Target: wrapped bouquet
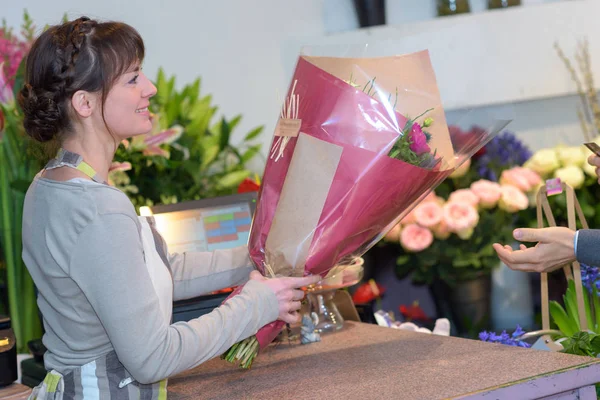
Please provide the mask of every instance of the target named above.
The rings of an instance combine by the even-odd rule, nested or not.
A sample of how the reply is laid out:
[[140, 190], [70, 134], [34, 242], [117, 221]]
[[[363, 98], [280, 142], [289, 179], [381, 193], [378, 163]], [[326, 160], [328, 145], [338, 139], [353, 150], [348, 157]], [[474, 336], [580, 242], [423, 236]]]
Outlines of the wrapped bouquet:
[[[324, 277], [337, 265], [351, 265], [353, 260], [362, 255], [434, 188], [493, 137], [508, 122], [489, 124], [490, 128], [467, 135], [449, 132], [428, 51], [406, 55], [378, 58], [351, 58], [300, 56], [276, 127], [264, 173], [248, 245], [251, 259], [265, 277], [317, 275]], [[259, 350], [269, 344], [283, 328], [284, 321], [276, 321], [264, 327], [253, 337], [236, 344], [223, 355], [224, 359], [249, 367]]]

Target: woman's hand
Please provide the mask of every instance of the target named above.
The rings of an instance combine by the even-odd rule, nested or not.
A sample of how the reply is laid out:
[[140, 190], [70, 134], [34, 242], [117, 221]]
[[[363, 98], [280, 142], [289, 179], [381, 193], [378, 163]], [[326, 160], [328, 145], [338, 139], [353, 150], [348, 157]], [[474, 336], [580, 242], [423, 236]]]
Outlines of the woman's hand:
[[550, 272], [574, 261], [575, 261], [574, 241], [575, 231], [564, 227], [551, 227], [539, 229], [529, 229], [521, 228], [514, 231], [513, 235], [516, 240], [527, 242], [538, 242], [535, 247], [528, 248], [521, 243], [519, 250], [514, 250], [509, 246], [496, 243], [493, 246], [502, 262], [512, 269], [517, 270], [535, 272]]
[[322, 278], [318, 275], [299, 278], [295, 277], [287, 277], [267, 279], [257, 271], [252, 271], [250, 275], [250, 280], [257, 280], [263, 283], [272, 289], [276, 295], [279, 305], [279, 319], [291, 324], [296, 323], [300, 321], [300, 315], [298, 312], [301, 307], [301, 301], [304, 297], [304, 293], [300, 288], [316, 283]]
[[600, 157], [594, 154], [593, 154], [589, 156], [587, 161], [588, 163], [589, 164], [596, 167], [595, 172], [598, 179], [598, 183], [600, 183]]

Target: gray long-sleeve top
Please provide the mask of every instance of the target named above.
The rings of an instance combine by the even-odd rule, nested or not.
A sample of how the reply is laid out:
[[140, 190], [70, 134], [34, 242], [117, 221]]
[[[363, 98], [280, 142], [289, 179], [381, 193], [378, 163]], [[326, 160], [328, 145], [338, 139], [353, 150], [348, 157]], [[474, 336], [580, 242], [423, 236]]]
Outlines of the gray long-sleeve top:
[[[233, 344], [256, 333], [259, 328], [277, 318], [278, 306], [275, 294], [269, 287], [257, 281], [249, 281], [240, 294], [208, 314], [188, 322], [166, 323], [160, 310], [158, 298], [145, 265], [138, 218], [130, 201], [120, 190], [104, 185], [91, 185], [73, 182], [59, 182], [37, 177], [30, 187], [25, 199], [23, 223], [23, 259], [39, 291], [38, 305], [42, 313], [46, 332], [43, 341], [48, 350], [44, 358], [47, 370], [55, 369], [63, 374], [114, 350], [120, 361], [136, 380], [142, 383], [156, 382], [197, 365], [224, 352]], [[187, 253], [170, 257], [175, 299], [190, 297], [246, 281], [251, 269], [245, 246], [231, 251], [218, 251], [211, 253]]]

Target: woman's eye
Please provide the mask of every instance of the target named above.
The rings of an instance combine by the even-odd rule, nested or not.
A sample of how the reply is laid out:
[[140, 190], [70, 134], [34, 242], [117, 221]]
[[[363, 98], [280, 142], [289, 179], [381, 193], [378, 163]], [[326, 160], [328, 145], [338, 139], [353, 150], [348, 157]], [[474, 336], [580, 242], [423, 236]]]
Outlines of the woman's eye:
[[138, 80], [139, 75], [135, 75], [129, 82], [130, 84], [134, 84], [137, 83], [137, 78]]

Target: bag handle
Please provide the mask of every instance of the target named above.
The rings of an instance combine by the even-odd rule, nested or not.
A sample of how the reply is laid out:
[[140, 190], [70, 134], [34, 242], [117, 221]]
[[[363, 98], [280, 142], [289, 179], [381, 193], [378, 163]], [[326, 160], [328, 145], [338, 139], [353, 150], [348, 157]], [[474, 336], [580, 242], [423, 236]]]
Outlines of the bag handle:
[[[580, 264], [575, 260], [571, 265], [567, 264], [562, 268], [567, 279], [573, 279], [575, 284], [580, 327], [584, 331], [588, 330], [581, 276]], [[584, 229], [588, 229], [588, 225], [579, 203], [572, 187], [565, 183], [561, 182], [562, 193], [566, 193], [566, 198], [568, 221], [568, 228], [575, 231], [576, 229], [576, 217], [578, 217]], [[550, 206], [548, 200], [548, 189], [547, 185], [543, 185], [538, 191], [536, 199], [538, 228], [544, 228], [544, 215], [548, 223], [549, 228], [557, 226]], [[549, 297], [548, 294], [548, 277], [547, 273], [541, 273], [541, 285], [542, 327], [545, 331], [550, 329]], [[549, 335], [544, 336], [547, 345], [551, 346], [551, 342]]]

